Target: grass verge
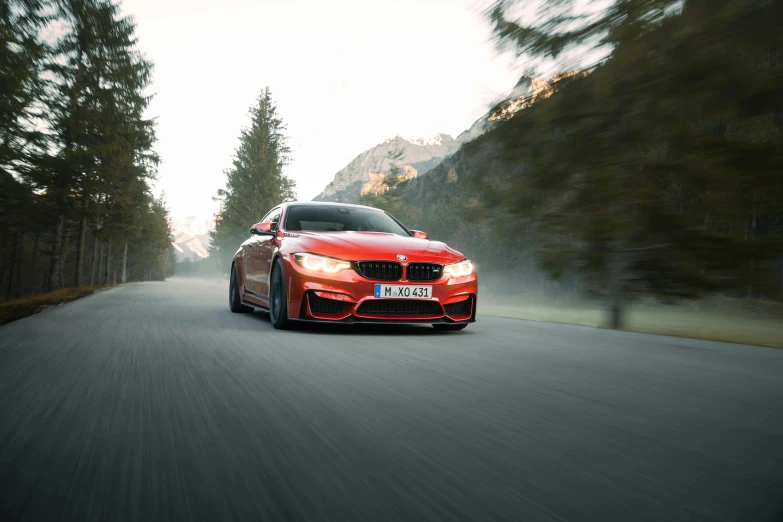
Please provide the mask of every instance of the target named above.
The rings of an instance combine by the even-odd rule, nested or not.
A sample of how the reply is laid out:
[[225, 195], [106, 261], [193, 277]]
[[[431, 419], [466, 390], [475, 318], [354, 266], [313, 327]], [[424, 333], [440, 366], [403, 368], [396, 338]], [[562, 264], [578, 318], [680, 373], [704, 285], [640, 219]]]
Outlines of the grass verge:
[[78, 299], [91, 294], [99, 290], [108, 287], [88, 286], [74, 288], [64, 288], [49, 293], [36, 295], [8, 301], [0, 303], [0, 325], [4, 324], [35, 314], [51, 306], [54, 306]]
[[[771, 347], [783, 348], [783, 315], [777, 315], [776, 303], [763, 312], [748, 310], [749, 306], [740, 300], [733, 303], [717, 305], [713, 302], [696, 305], [692, 303], [680, 305], [630, 306], [626, 318], [625, 331]], [[526, 305], [509, 301], [501, 303], [479, 304], [479, 313], [489, 315], [530, 320], [574, 324], [606, 329], [606, 311], [597, 306], [584, 305], [563, 307], [550, 304]]]

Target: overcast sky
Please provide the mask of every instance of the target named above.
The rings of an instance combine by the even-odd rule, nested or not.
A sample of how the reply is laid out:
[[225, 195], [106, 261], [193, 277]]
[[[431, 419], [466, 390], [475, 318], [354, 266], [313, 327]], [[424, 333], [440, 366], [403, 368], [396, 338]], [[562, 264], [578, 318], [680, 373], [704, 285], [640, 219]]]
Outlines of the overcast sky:
[[309, 0], [123, 0], [122, 9], [136, 18], [140, 49], [156, 64], [153, 90], [157, 93], [149, 114], [158, 118], [158, 151], [163, 158], [156, 190], [165, 192], [172, 215], [176, 220], [192, 215], [206, 218], [218, 209], [211, 199], [224, 181], [223, 169], [229, 166], [241, 127], [248, 123], [247, 109], [265, 86], [269, 86], [287, 127], [294, 158], [286, 173], [296, 181], [299, 199], [308, 200], [317, 195], [339, 170], [361, 152], [397, 134], [426, 138], [442, 132], [455, 136], [488, 110], [489, 103], [513, 87], [522, 69], [512, 69], [508, 57], [499, 56], [489, 41], [490, 31], [480, 11], [482, 0], [325, 1]]

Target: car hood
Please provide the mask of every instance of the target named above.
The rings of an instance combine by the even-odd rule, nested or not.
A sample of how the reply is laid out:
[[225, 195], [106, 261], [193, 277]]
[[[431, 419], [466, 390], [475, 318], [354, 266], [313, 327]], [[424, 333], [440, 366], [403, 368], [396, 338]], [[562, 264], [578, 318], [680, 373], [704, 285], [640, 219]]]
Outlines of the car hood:
[[465, 257], [459, 252], [438, 241], [401, 236], [393, 234], [373, 232], [300, 232], [286, 232], [284, 240], [289, 243], [285, 249], [288, 253], [301, 252], [308, 252], [351, 261], [368, 260], [379, 260], [396, 261], [398, 255], [406, 256], [408, 262], [434, 262], [446, 264], [461, 261]]

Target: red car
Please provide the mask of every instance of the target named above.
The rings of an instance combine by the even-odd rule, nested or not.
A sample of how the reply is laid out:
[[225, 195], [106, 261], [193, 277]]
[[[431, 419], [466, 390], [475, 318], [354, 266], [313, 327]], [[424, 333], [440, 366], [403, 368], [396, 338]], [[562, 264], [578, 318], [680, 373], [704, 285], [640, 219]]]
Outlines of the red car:
[[286, 328], [293, 321], [344, 323], [430, 323], [440, 330], [460, 330], [475, 321], [477, 297], [477, 275], [471, 262], [463, 255], [440, 242], [430, 240], [425, 233], [408, 229], [388, 213], [369, 207], [333, 203], [291, 202], [278, 205], [250, 229], [251, 237], [243, 243], [233, 258], [229, 294], [230, 310], [235, 313], [248, 312], [255, 308], [268, 310], [274, 328]]

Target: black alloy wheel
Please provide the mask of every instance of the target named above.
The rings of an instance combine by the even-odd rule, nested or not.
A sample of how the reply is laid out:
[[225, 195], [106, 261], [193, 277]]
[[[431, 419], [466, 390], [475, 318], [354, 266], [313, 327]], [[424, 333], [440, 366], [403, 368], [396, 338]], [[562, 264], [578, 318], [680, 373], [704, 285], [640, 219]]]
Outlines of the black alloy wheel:
[[236, 266], [232, 264], [229, 289], [229, 304], [230, 310], [234, 313], [248, 313], [253, 311], [253, 308], [242, 304], [239, 292], [237, 279]]
[[285, 274], [282, 261], [279, 258], [274, 261], [270, 283], [270, 292], [269, 303], [270, 321], [275, 329], [285, 329], [289, 327], [287, 294], [285, 280]]

